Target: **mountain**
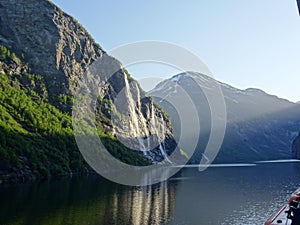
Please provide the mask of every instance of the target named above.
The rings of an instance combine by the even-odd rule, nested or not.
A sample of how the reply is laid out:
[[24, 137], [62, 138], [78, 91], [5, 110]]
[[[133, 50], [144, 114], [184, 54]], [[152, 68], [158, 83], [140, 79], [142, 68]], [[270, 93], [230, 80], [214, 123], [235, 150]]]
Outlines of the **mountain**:
[[[149, 94], [157, 97], [153, 99], [170, 115], [176, 137], [180, 137], [180, 116], [174, 109], [167, 100], [170, 96], [174, 98], [179, 98], [179, 89], [183, 89], [189, 96], [195, 105], [198, 114], [200, 125], [200, 132], [199, 139], [196, 151], [191, 159], [191, 163], [199, 163], [210, 136], [211, 125], [211, 109], [213, 102], [208, 102], [205, 94], [215, 96], [218, 84], [223, 94], [227, 113], [226, 129], [224, 139], [220, 151], [214, 162], [248, 162], [261, 160], [282, 159], [292, 158], [291, 144], [300, 129], [300, 107], [299, 105], [266, 93], [262, 90], [251, 88], [245, 90], [241, 90], [217, 81], [212, 78], [199, 73], [188, 72], [177, 75], [158, 84]], [[191, 148], [187, 142], [182, 149]], [[189, 118], [190, 122], [196, 121], [195, 118]]]
[[300, 131], [298, 135], [296, 138], [295, 138], [292, 144], [292, 154], [294, 158], [299, 159], [300, 159]]
[[[143, 91], [138, 84], [121, 65], [117, 60], [107, 55], [82, 26], [73, 18], [49, 1], [45, 0], [0, 0], [0, 108], [1, 112], [0, 123], [0, 180], [23, 179], [61, 174], [77, 173], [91, 171], [90, 167], [85, 163], [76, 145], [72, 128], [72, 108], [77, 85], [81, 80], [85, 79], [90, 66], [98, 60], [105, 57], [105, 62], [100, 69], [100, 75], [94, 74], [89, 77], [90, 81], [99, 84], [100, 90], [97, 100], [96, 121], [97, 131], [105, 145], [112, 155], [124, 162], [135, 165], [145, 165], [162, 161], [176, 146], [173, 136], [170, 122], [163, 111], [149, 98], [145, 96]], [[118, 141], [116, 137], [138, 144], [139, 149], [145, 148], [143, 141], [146, 137], [155, 134], [157, 136], [154, 147], [150, 152], [133, 151]], [[122, 97], [126, 103], [123, 109], [126, 115], [116, 111], [115, 97], [123, 90], [127, 93]], [[123, 123], [114, 125], [112, 119], [112, 113], [123, 118]], [[117, 68], [116, 72], [110, 77], [105, 72], [112, 67]]]

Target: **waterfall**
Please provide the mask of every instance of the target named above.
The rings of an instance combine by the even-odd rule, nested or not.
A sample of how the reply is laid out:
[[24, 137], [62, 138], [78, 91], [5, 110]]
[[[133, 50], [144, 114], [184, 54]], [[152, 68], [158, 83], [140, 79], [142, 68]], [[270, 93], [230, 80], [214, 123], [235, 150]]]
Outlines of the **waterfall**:
[[[131, 117], [131, 121], [129, 121], [129, 128], [128, 132], [131, 133], [129, 136], [136, 136], [140, 135], [139, 119], [135, 109], [135, 101], [133, 97], [130, 89], [130, 85], [127, 78], [126, 80], [125, 78], [125, 96], [123, 97], [127, 97], [128, 101], [128, 109], [130, 113]], [[139, 98], [138, 101], [139, 103]]]
[[144, 144], [144, 139], [142, 138], [137, 138], [139, 143], [140, 149], [142, 151], [144, 156], [147, 156], [147, 152], [148, 148], [147, 150]]
[[168, 156], [165, 151], [162, 145], [160, 139], [159, 142], [159, 148], [160, 150], [162, 155], [167, 162], [172, 163], [168, 157]]
[[[168, 155], [166, 153], [165, 149], [163, 148], [161, 138], [163, 138], [159, 136], [159, 132], [158, 134], [159, 148], [163, 157], [165, 158], [163, 159], [170, 163], [172, 163], [168, 157]], [[164, 125], [160, 126], [161, 132], [162, 134], [166, 134], [165, 125], [164, 127], [165, 121], [164, 122], [163, 117], [161, 117], [161, 124], [162, 124]]]
[[[151, 118], [151, 122], [148, 126], [148, 122], [141, 113], [141, 94], [137, 83], [134, 83], [136, 92], [133, 99], [133, 94], [130, 89], [130, 85], [129, 81], [125, 78], [125, 95], [128, 100], [128, 110], [130, 114], [131, 118], [129, 120], [128, 128], [129, 136], [136, 137], [139, 145], [139, 150], [142, 151], [145, 157], [156, 158], [152, 157], [152, 153], [148, 152], [153, 148], [159, 149], [161, 155], [166, 162], [172, 163], [169, 158], [166, 152], [162, 143], [165, 137], [166, 132], [166, 123], [162, 115], [157, 118], [156, 117], [155, 105], [154, 107], [152, 104], [150, 116]], [[151, 134], [157, 134], [157, 140], [152, 140], [151, 138]], [[156, 144], [157, 143], [153, 141], [157, 141], [158, 143], [157, 147], [153, 146], [150, 146], [152, 141]], [[145, 138], [141, 137], [146, 135], [147, 139], [147, 142]], [[155, 161], [154, 159], [151, 160]]]

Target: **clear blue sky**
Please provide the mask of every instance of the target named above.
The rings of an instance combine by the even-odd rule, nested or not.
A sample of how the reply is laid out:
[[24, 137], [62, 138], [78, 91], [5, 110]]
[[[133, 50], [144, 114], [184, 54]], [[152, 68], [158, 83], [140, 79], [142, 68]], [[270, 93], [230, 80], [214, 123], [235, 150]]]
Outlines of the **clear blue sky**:
[[[107, 51], [120, 45], [132, 42], [146, 40], [157, 40], [170, 42], [181, 46], [193, 52], [207, 64], [216, 79], [242, 89], [250, 87], [260, 88], [269, 93], [294, 101], [300, 101], [300, 20], [296, 6], [296, 0], [191, 0], [185, 1], [163, 0], [142, 1], [132, 0], [121, 1], [113, 0], [108, 1], [94, 0], [82, 1], [52, 0], [56, 4], [79, 21], [91, 34], [100, 45]], [[170, 77], [175, 71], [149, 65], [142, 65], [135, 68], [130, 68], [133, 76], [138, 79], [145, 76], [155, 76]]]

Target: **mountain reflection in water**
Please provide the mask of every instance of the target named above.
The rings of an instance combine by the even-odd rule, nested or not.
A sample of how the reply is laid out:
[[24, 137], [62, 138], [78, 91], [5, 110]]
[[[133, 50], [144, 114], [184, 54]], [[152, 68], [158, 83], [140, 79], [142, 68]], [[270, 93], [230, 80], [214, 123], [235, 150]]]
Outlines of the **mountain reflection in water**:
[[70, 179], [53, 180], [15, 186], [0, 186], [0, 225], [98, 225], [115, 224], [134, 225], [161, 224], [176, 225], [180, 224], [195, 225], [211, 225], [234, 224], [252, 225], [261, 224], [274, 212], [281, 206], [286, 203], [291, 193], [300, 186], [300, 161], [273, 161], [271, 162], [258, 162], [250, 164], [215, 165], [200, 173], [197, 166], [182, 169], [178, 175], [165, 182], [146, 187], [133, 187], [116, 184], [96, 176], [84, 177], [77, 177]]
[[0, 188], [1, 203], [0, 204], [0, 224], [11, 225], [38, 225], [79, 225], [126, 224], [138, 225], [141, 224], [162, 224], [167, 223], [174, 209], [175, 195], [175, 185], [164, 182], [155, 185], [142, 187], [129, 187], [115, 184], [95, 176], [96, 177], [81, 177], [70, 179], [54, 180], [25, 185]]

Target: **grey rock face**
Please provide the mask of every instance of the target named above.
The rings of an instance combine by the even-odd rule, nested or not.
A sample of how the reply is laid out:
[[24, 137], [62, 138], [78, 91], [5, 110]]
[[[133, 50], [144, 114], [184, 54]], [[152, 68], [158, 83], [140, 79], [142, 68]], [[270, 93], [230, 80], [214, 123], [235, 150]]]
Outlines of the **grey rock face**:
[[18, 53], [24, 55], [30, 69], [30, 73], [41, 74], [47, 77], [47, 84], [49, 93], [55, 95], [59, 93], [72, 93], [74, 87], [71, 83], [76, 81], [76, 77], [80, 76], [88, 65], [103, 54], [103, 50], [93, 41], [85, 30], [74, 19], [63, 12], [57, 7], [50, 2], [45, 0], [21, 0], [17, 1], [13, 0], [0, 0], [0, 43]]
[[0, 74], [2, 73], [11, 75], [16, 74], [24, 74], [28, 72], [28, 65], [18, 60], [16, 62], [10, 59], [6, 59], [2, 61], [0, 61]]
[[[111, 134], [120, 138], [139, 140], [156, 133], [160, 140], [153, 150], [144, 155], [154, 162], [161, 161], [164, 157], [165, 151], [171, 151], [176, 145], [172, 137], [172, 131], [170, 123], [160, 110], [154, 105], [151, 99], [146, 97], [136, 81], [130, 79], [117, 60], [111, 57], [106, 55], [99, 45], [97, 45], [87, 32], [75, 19], [68, 15], [48, 0], [0, 0], [0, 44], [15, 52], [19, 55], [24, 55], [24, 59], [28, 64], [23, 72], [27, 72], [42, 75], [45, 82], [50, 103], [56, 105], [57, 97], [61, 94], [73, 96], [78, 84], [91, 64], [105, 55], [105, 65], [99, 69], [100, 72], [92, 77], [92, 82], [99, 84], [100, 89], [99, 96], [97, 122], [103, 131]], [[111, 120], [111, 110], [117, 111], [114, 102], [115, 98], [121, 90], [125, 90], [125, 94], [123, 100], [124, 110], [121, 121], [113, 126]], [[108, 78], [109, 67], [114, 67], [116, 72], [112, 77]], [[159, 144], [163, 145], [164, 152], [161, 151], [162, 148]], [[22, 71], [13, 71], [13, 73], [18, 73]], [[5, 69], [3, 63], [2, 70], [6, 70]]]

